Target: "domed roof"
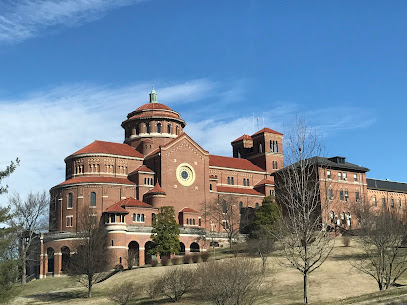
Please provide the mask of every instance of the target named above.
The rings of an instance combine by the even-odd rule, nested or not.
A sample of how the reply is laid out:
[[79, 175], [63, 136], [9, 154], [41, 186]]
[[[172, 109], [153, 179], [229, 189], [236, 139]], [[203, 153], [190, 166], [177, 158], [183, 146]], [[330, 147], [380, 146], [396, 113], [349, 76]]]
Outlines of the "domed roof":
[[149, 103], [145, 104], [136, 109], [136, 111], [147, 110], [166, 110], [173, 111], [172, 109], [165, 105], [160, 103]]

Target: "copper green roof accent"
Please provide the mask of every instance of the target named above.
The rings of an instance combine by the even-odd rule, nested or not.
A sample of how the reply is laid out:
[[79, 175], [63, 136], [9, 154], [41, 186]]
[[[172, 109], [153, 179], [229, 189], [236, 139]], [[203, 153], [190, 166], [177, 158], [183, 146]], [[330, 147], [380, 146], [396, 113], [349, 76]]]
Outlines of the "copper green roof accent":
[[157, 103], [157, 95], [154, 89], [154, 87], [153, 85], [151, 93], [149, 94], [150, 98], [150, 103]]

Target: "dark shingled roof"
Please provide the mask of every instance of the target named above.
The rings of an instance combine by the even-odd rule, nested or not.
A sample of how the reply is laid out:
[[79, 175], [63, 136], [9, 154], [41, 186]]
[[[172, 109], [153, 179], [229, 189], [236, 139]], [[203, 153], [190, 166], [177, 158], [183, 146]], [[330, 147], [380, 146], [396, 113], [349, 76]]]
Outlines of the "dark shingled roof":
[[[339, 163], [330, 160], [335, 158], [315, 157], [314, 157], [307, 159], [303, 161], [310, 165], [315, 163], [319, 166], [326, 167], [324, 168], [332, 169], [347, 170], [355, 172], [368, 172], [369, 170], [368, 168], [357, 165], [349, 162]], [[284, 168], [279, 170], [272, 174], [273, 176], [276, 172], [277, 173], [281, 172], [287, 169], [287, 167]], [[290, 166], [296, 166], [297, 163], [295, 163]]]
[[398, 182], [386, 180], [382, 180], [367, 178], [367, 185], [368, 189], [374, 189], [392, 191], [399, 192], [403, 192], [407, 193], [407, 183]]

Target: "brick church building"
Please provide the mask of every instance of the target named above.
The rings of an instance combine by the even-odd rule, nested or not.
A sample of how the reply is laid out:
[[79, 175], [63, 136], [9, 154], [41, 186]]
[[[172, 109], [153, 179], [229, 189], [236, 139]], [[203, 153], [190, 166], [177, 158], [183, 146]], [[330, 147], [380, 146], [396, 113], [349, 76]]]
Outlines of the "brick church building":
[[[123, 264], [129, 250], [138, 252], [136, 265], [145, 265], [149, 258], [147, 253], [151, 244], [152, 220], [163, 206], [174, 206], [176, 220], [180, 226], [181, 253], [197, 252], [208, 249], [209, 242], [202, 238], [202, 232], [218, 232], [217, 243], [225, 243], [227, 238], [222, 237], [223, 225], [206, 219], [203, 209], [204, 204], [224, 196], [231, 196], [239, 205], [239, 210], [259, 207], [264, 197], [274, 194], [274, 180], [273, 173], [283, 168], [283, 134], [265, 127], [252, 135], [243, 135], [232, 142], [233, 157], [213, 155], [199, 145], [183, 131], [186, 123], [177, 112], [158, 101], [154, 88], [150, 94], [150, 101], [129, 113], [121, 125], [124, 130], [124, 143], [96, 141], [65, 158], [66, 170], [66, 180], [50, 189], [49, 233], [41, 235], [40, 277], [61, 275], [74, 250], [72, 244], [75, 239], [81, 213], [85, 208], [90, 217], [96, 217], [104, 223], [108, 232], [108, 248], [111, 266]], [[356, 202], [363, 197], [400, 209], [407, 205], [407, 184], [365, 178], [368, 169], [346, 162], [343, 157], [317, 159], [325, 170], [320, 172], [320, 180], [329, 181], [331, 191], [327, 188], [323, 193], [330, 197], [337, 193], [339, 202]], [[329, 219], [323, 219], [325, 223], [337, 224], [347, 228], [352, 227], [352, 217], [345, 204], [327, 213]]]
[[[81, 212], [86, 207], [91, 211], [90, 216], [96, 217], [104, 222], [108, 232], [109, 245], [108, 250], [112, 265], [125, 264], [124, 260], [130, 248], [138, 252], [138, 265], [144, 265], [148, 260], [147, 252], [151, 243], [150, 233], [153, 218], [162, 206], [173, 206], [180, 229], [181, 253], [186, 253], [205, 250], [209, 243], [202, 239], [202, 231], [222, 232], [222, 225], [205, 221], [203, 203], [215, 200], [221, 196], [233, 196], [239, 203], [239, 208], [258, 207], [265, 196], [273, 194], [274, 188], [271, 173], [283, 167], [283, 157], [282, 134], [266, 127], [251, 135], [244, 135], [232, 142], [234, 157], [228, 157], [213, 155], [199, 145], [183, 131], [186, 123], [177, 112], [157, 101], [157, 95], [153, 89], [150, 95], [150, 101], [129, 113], [121, 125], [124, 130], [124, 144], [99, 141], [95, 141], [65, 158], [66, 170], [66, 180], [50, 189], [51, 202], [50, 207], [49, 232], [41, 238], [41, 254], [40, 277], [62, 274], [64, 264], [75, 251], [72, 246]], [[221, 243], [228, 239], [219, 238], [217, 242]]]

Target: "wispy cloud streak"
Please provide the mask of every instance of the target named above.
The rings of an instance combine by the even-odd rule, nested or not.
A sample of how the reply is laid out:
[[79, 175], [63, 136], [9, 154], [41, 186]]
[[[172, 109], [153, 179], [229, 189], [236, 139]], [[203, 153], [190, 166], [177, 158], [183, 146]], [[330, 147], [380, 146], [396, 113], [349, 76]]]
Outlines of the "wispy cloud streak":
[[96, 20], [104, 16], [110, 10], [140, 2], [144, 0], [22, 0], [18, 1], [10, 0], [5, 0], [0, 5], [0, 41], [12, 43], [13, 42], [19, 42], [37, 35], [44, 29], [60, 25], [69, 26], [75, 26]]

